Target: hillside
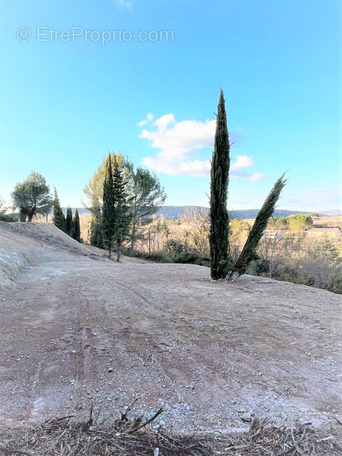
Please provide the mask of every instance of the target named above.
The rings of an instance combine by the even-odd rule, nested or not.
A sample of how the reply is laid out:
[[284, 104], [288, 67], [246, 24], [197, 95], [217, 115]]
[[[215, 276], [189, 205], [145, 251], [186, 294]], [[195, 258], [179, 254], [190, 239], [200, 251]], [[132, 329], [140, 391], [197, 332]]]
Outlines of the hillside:
[[[162, 206], [157, 213], [157, 216], [162, 216], [166, 220], [177, 220], [181, 218], [184, 213], [187, 209], [193, 209], [199, 211], [199, 212], [203, 210], [209, 212], [209, 208], [198, 206]], [[245, 219], [255, 219], [260, 209], [248, 209], [246, 210], [230, 210], [229, 213], [230, 218]], [[279, 209], [274, 211], [274, 217], [278, 217], [282, 216], [286, 217], [290, 215], [302, 213], [309, 213], [303, 211], [301, 212], [297, 211], [283, 210]]]
[[129, 262], [117, 263], [100, 256], [100, 251], [78, 244], [52, 225], [42, 224], [0, 224], [0, 286], [0, 316], [2, 335], [0, 342], [1, 375], [0, 380], [0, 420], [37, 421], [53, 416], [77, 415], [81, 419], [88, 418], [91, 403], [100, 409], [100, 418], [115, 414], [137, 398], [136, 413], [153, 414], [162, 405], [165, 411], [160, 420], [178, 432], [207, 431], [223, 432], [246, 429], [252, 413], [276, 424], [291, 424], [297, 419], [320, 426], [342, 420], [341, 343], [341, 319], [342, 297], [319, 289], [245, 275], [232, 284], [224, 281], [211, 282], [208, 268], [191, 265], [163, 264]]
[[[166, 220], [179, 220], [186, 210], [206, 211], [209, 212], [209, 208], [201, 206], [162, 206], [157, 212], [157, 216], [161, 216]], [[248, 209], [246, 210], [230, 210], [229, 214], [231, 218], [244, 219], [252, 219], [256, 217], [260, 209]], [[278, 217], [282, 216], [287, 217], [294, 214], [308, 214], [311, 212], [305, 211], [297, 211], [281, 209], [276, 209], [274, 213], [274, 217]], [[320, 214], [329, 216], [330, 215], [339, 215], [339, 211], [324, 211], [318, 213]], [[82, 208], [78, 210], [80, 214], [84, 214], [91, 213], [86, 209]], [[63, 208], [64, 215], [66, 212], [66, 208]]]

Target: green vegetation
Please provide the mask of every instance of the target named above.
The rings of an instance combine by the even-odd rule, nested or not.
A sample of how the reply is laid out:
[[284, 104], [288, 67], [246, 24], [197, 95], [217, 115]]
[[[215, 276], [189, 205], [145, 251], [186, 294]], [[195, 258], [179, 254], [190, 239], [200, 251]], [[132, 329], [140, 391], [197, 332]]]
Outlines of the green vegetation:
[[54, 192], [53, 211], [53, 222], [56, 227], [60, 229], [64, 232], [66, 232], [66, 221], [63, 212], [61, 208], [59, 199], [58, 194], [56, 188], [54, 188]]
[[109, 153], [106, 163], [103, 190], [103, 195], [102, 222], [101, 226], [102, 232], [102, 244], [108, 248], [110, 259], [114, 243], [116, 244], [117, 259], [118, 263], [120, 260], [122, 244], [127, 237], [132, 214], [129, 213], [128, 198], [126, 190], [126, 184], [123, 178], [123, 171], [118, 164], [114, 155], [113, 167], [111, 157]]
[[210, 216], [211, 220], [210, 229], [210, 238], [211, 277], [215, 280], [226, 277], [228, 270], [228, 235], [229, 223], [227, 207], [228, 181], [230, 162], [230, 152], [229, 135], [227, 125], [227, 121], [223, 91], [221, 89], [216, 124], [215, 143], [212, 161], [211, 170], [210, 205]]
[[102, 220], [102, 241], [104, 246], [108, 248], [109, 258], [111, 258], [112, 251], [114, 242], [115, 241], [114, 237], [116, 233], [115, 218], [115, 199], [114, 188], [113, 173], [111, 157], [109, 153], [105, 166], [105, 174], [103, 188], [103, 197]]
[[7, 207], [5, 207], [5, 202], [0, 194], [0, 221], [10, 222], [14, 222], [18, 220], [18, 218], [17, 214], [7, 214]]
[[229, 183], [230, 151], [229, 138], [225, 108], [225, 102], [222, 89], [221, 89], [216, 125], [215, 144], [211, 168], [210, 218], [210, 234], [209, 238], [210, 244], [211, 278], [215, 280], [229, 276], [231, 278], [245, 273], [248, 266], [251, 262], [257, 259], [256, 249], [266, 227], [268, 222], [274, 211], [276, 203], [285, 184], [284, 175], [279, 178], [272, 189], [259, 212], [242, 251], [239, 257], [228, 273], [228, 265], [232, 265], [231, 250], [228, 237], [229, 221], [227, 207], [228, 181]]
[[132, 257], [135, 241], [136, 243], [139, 222], [141, 223], [157, 211], [164, 202], [166, 198], [166, 194], [164, 189], [161, 185], [159, 180], [155, 174], [140, 167], [135, 171], [132, 163], [130, 169], [130, 180], [129, 184], [130, 202], [130, 209], [132, 216], [132, 221], [130, 233], [130, 249], [129, 253]]
[[76, 241], [81, 242], [80, 229], [80, 221], [78, 209], [76, 207], [75, 214], [75, 215], [73, 219], [73, 232], [72, 236]]
[[[124, 200], [127, 207], [127, 218], [130, 214], [131, 221], [129, 229], [130, 249], [130, 254], [133, 254], [134, 246], [139, 237], [139, 233], [144, 224], [150, 221], [150, 217], [157, 211], [164, 202], [166, 198], [165, 191], [156, 175], [148, 170], [139, 167], [135, 169], [133, 164], [128, 159], [124, 159], [122, 154], [109, 153], [112, 165], [113, 185], [117, 185], [117, 198], [121, 194], [120, 185], [125, 195]], [[109, 239], [112, 235], [107, 223], [102, 220], [104, 211], [108, 214], [108, 207], [104, 207], [104, 191], [105, 177], [108, 172], [107, 165], [108, 157], [106, 157], [86, 186], [84, 191], [90, 202], [88, 209], [92, 212], [92, 218], [90, 230], [90, 241], [92, 245], [102, 248], [110, 249], [110, 244]], [[115, 243], [121, 243], [127, 239], [126, 224], [122, 218], [120, 231], [124, 233], [122, 240], [116, 239]], [[108, 234], [103, 235], [103, 228], [105, 222]], [[116, 171], [117, 179], [113, 176]], [[120, 179], [122, 183], [119, 184]]]
[[231, 274], [232, 277], [235, 274], [241, 275], [245, 273], [249, 264], [258, 258], [256, 251], [257, 247], [269, 220], [273, 213], [275, 205], [286, 182], [283, 174], [276, 182], [270, 193], [266, 199], [255, 221], [240, 255], [233, 267]]
[[67, 207], [66, 220], [66, 230], [65, 232], [70, 236], [74, 235], [73, 234], [73, 220], [72, 211], [71, 207]]
[[20, 213], [20, 220], [31, 222], [34, 215], [37, 214], [48, 214], [53, 204], [53, 200], [48, 186], [44, 177], [38, 173], [32, 172], [24, 182], [16, 184], [14, 191], [12, 192], [12, 196], [14, 207], [19, 209]]

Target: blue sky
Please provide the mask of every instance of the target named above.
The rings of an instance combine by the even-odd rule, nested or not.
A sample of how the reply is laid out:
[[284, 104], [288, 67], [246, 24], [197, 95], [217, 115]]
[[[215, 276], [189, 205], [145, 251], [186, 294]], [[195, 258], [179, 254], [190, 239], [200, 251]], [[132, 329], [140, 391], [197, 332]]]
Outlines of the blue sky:
[[285, 170], [289, 179], [277, 207], [296, 210], [328, 210], [341, 208], [341, 51], [341, 8], [339, 0], [210, 0], [118, 0], [1, 0], [1, 68], [0, 194], [10, 204], [10, 194], [16, 183], [24, 180], [32, 170], [42, 173], [50, 186], [56, 186], [63, 206], [82, 207], [84, 187], [108, 151], [122, 152], [138, 166], [145, 166], [157, 173], [168, 194], [167, 205], [208, 205], [209, 171], [214, 139], [215, 119], [220, 87], [224, 90], [230, 136], [232, 143], [229, 209], [259, 208], [276, 180]]

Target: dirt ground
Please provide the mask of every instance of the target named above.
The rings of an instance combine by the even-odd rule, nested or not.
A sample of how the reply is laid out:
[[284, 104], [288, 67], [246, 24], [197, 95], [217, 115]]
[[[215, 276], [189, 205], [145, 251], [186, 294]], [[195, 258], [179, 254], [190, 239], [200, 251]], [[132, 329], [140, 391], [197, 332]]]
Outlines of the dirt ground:
[[252, 414], [276, 424], [311, 421], [317, 428], [342, 420], [342, 322], [341, 318], [342, 296], [314, 288], [245, 275], [232, 284], [224, 281], [211, 282], [208, 268], [191, 265], [146, 263], [125, 258], [119, 264], [98, 255], [100, 251], [77, 243], [50, 224], [12, 224], [0, 222], [0, 412], [0, 421], [9, 423], [35, 421], [72, 414], [87, 417], [92, 403], [101, 417], [115, 416], [135, 399], [139, 398], [134, 408], [136, 414], [152, 415], [162, 405], [165, 411], [158, 421], [178, 432], [246, 430]]

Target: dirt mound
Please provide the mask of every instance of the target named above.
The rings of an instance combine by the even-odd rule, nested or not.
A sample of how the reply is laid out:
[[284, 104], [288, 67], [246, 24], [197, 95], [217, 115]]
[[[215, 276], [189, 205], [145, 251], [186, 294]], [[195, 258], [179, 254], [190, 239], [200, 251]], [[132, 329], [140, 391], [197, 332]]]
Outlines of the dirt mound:
[[95, 254], [90, 247], [80, 244], [69, 236], [64, 233], [52, 224], [44, 223], [9, 223], [0, 221], [0, 290], [6, 286], [13, 285], [14, 281], [25, 267], [32, 265], [42, 260], [51, 251], [57, 249], [61, 249], [74, 254], [85, 255]]
[[309, 421], [316, 426], [342, 421], [341, 342], [342, 329], [341, 320], [342, 296], [313, 288], [244, 275], [233, 283], [210, 281], [208, 269], [200, 266], [175, 264], [127, 263], [120, 264], [93, 255], [94, 249], [76, 243], [51, 225], [37, 224], [0, 224], [2, 284], [5, 276], [12, 286], [4, 288], [0, 295], [0, 316], [2, 335], [0, 342], [0, 418], [21, 421], [40, 421], [47, 418], [77, 414], [76, 418], [85, 419], [92, 404], [100, 420], [113, 415], [137, 398], [135, 413], [149, 417], [161, 406], [165, 410], [158, 424], [171, 425], [176, 432], [247, 430], [254, 417], [270, 419], [272, 424], [278, 425]]

